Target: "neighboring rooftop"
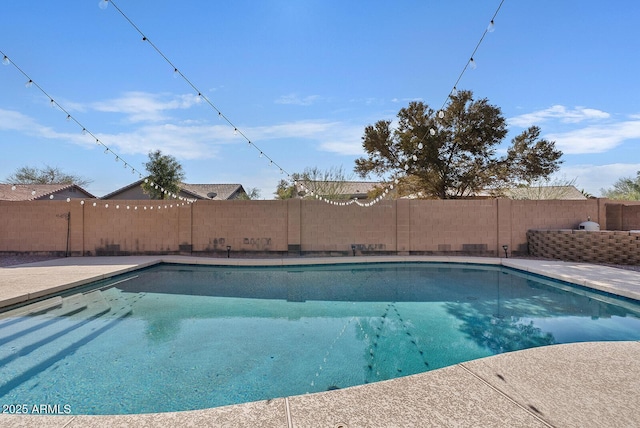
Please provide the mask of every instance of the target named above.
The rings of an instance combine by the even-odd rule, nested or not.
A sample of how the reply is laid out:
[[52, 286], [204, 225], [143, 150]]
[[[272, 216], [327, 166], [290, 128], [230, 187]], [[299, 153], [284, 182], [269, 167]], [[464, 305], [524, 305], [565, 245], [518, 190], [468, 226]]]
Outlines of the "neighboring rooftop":
[[327, 197], [332, 196], [337, 196], [352, 199], [366, 199], [369, 192], [373, 191], [376, 187], [382, 187], [383, 183], [377, 182], [355, 181], [319, 181], [303, 180], [296, 183], [296, 192], [302, 197], [306, 196], [307, 191], [312, 191], [316, 194]]
[[46, 199], [64, 199], [97, 198], [79, 186], [72, 184], [0, 184], [0, 200], [17, 201], [43, 200]]
[[[190, 199], [221, 200], [237, 199], [246, 193], [241, 184], [196, 184], [182, 183], [179, 196]], [[146, 200], [151, 198], [142, 191], [141, 185], [144, 181], [141, 179], [106, 195], [100, 199], [114, 199], [121, 200], [125, 199], [132, 200]]]

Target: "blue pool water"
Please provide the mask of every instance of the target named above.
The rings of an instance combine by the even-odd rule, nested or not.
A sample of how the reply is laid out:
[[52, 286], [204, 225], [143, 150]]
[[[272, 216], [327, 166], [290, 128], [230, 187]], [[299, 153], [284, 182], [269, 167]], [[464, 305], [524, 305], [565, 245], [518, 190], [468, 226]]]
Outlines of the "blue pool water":
[[504, 268], [469, 265], [418, 263], [256, 268], [161, 265], [107, 280], [31, 307], [0, 314], [0, 404], [49, 405], [60, 413], [83, 414], [123, 414], [197, 409], [347, 387], [423, 372], [494, 354], [538, 346], [579, 341], [640, 340], [640, 304]]

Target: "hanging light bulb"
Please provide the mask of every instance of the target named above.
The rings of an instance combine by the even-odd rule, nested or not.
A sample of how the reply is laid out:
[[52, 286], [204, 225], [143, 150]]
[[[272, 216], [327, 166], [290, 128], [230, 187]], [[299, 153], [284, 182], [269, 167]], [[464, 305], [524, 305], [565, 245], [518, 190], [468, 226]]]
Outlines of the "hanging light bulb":
[[83, 128], [82, 131], [82, 135], [86, 135], [87, 133], [87, 132], [86, 128]]
[[68, 114], [66, 119], [68, 122], [71, 121], [71, 116], [72, 115]]
[[53, 109], [54, 108], [56, 107], [56, 103], [55, 103], [54, 99], [50, 99], [50, 105]]
[[5, 54], [2, 61], [3, 65], [8, 65], [10, 64], [10, 60], [9, 59]]
[[457, 96], [458, 95], [458, 91], [456, 86], [454, 86], [451, 92], [452, 97], [453, 96]]
[[109, 0], [100, 0], [98, 4], [98, 7], [103, 10], [105, 10], [107, 8]]
[[238, 134], [238, 129], [234, 127], [234, 133], [233, 131], [234, 136], [237, 136]]
[[[440, 110], [438, 113], [438, 117], [441, 119], [444, 118], [445, 114], [444, 111]], [[434, 132], [435, 134], [435, 131]]]
[[29, 88], [33, 85], [33, 81], [30, 79], [25, 83], [25, 87]]
[[80, 202], [81, 205], [84, 205], [85, 203], [84, 199], [83, 201], [82, 199]]
[[471, 69], [475, 69], [477, 68], [477, 64], [472, 56], [469, 61], [469, 65]]
[[434, 136], [436, 133], [436, 131], [432, 128], [430, 128], [429, 132], [431, 136]]
[[417, 155], [414, 154], [412, 158], [415, 163], [417, 160]]
[[420, 150], [424, 149], [422, 148], [424, 147], [422, 142], [421, 141], [418, 145], [418, 149]]
[[49, 197], [51, 200], [54, 199], [54, 195], [50, 195], [50, 197]]
[[173, 77], [176, 78], [179, 76], [179, 72], [177, 68], [174, 68], [174, 70]]
[[489, 24], [487, 28], [487, 32], [491, 33], [495, 31], [495, 27], [494, 20], [492, 19]]

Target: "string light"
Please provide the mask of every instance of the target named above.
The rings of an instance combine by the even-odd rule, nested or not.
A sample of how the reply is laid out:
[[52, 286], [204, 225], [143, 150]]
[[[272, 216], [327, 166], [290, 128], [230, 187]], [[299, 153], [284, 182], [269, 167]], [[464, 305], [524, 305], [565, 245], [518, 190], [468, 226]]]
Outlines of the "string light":
[[[459, 93], [458, 92], [457, 86], [468, 68], [475, 69], [477, 68], [477, 64], [474, 58], [487, 33], [495, 31], [495, 19], [501, 8], [505, 0], [501, 0], [494, 14], [484, 32], [475, 47], [469, 59], [459, 75], [442, 106], [438, 111], [436, 115], [439, 119], [445, 119], [445, 110], [451, 98]], [[418, 151], [422, 151], [424, 147], [423, 143], [427, 136], [428, 135], [435, 136], [437, 132], [432, 126], [422, 137], [419, 141], [417, 147]], [[418, 158], [416, 152], [409, 157], [408, 161], [404, 165], [404, 171], [400, 171], [406, 176], [408, 173], [409, 167], [408, 162], [416, 162]], [[398, 184], [399, 181], [397, 177], [394, 184]], [[388, 188], [385, 188], [382, 193], [387, 192]]]
[[[164, 55], [120, 8], [111, 0], [100, 0], [98, 6], [102, 9], [106, 9], [109, 3], [113, 3], [113, 8], [142, 36], [142, 40], [150, 45], [174, 70], [174, 78], [180, 76], [207, 104], [217, 112], [219, 118], [226, 121], [234, 130], [234, 135], [240, 135], [247, 140], [248, 144], [258, 151], [260, 157], [266, 157], [269, 161], [269, 165], [275, 165], [279, 170], [281, 174], [286, 174], [289, 178], [293, 177], [276, 163], [238, 129], [201, 91]], [[485, 31], [474, 49], [470, 58], [460, 74], [442, 107], [436, 115], [441, 119], [445, 118], [444, 110], [451, 96], [457, 94], [457, 85], [468, 68], [476, 69], [477, 65], [474, 56], [487, 33], [495, 31], [495, 19], [505, 0], [501, 1]], [[83, 135], [88, 133], [95, 138], [96, 143], [105, 147], [105, 153], [114, 153], [116, 162], [120, 159], [113, 151], [90, 132], [76, 119], [61, 106], [17, 66], [13, 63], [7, 55], [0, 51], [3, 56], [2, 64], [6, 65], [13, 64], [15, 68], [28, 78], [27, 87], [35, 86], [49, 98], [52, 107], [59, 107], [67, 116], [67, 121], [74, 120], [82, 129]], [[331, 204], [343, 206], [350, 205], [354, 203], [359, 206], [371, 206], [383, 199], [381, 195], [369, 202], [363, 204], [356, 198], [347, 202], [337, 203], [326, 198], [321, 198], [317, 194], [315, 198]], [[417, 154], [412, 154], [404, 163], [404, 175], [409, 169], [409, 162], [418, 160]], [[137, 172], [142, 179], [142, 174], [137, 171], [131, 165], [123, 160], [125, 169], [130, 167], [133, 174]], [[426, 132], [417, 146], [420, 151], [424, 148], [423, 141], [427, 134]], [[432, 136], [436, 135], [436, 130], [430, 127], [428, 134]], [[389, 188], [394, 189], [392, 184], [383, 190], [383, 195], [388, 194]], [[399, 181], [398, 175], [392, 180], [396, 185]], [[188, 202], [195, 200], [184, 199]], [[302, 184], [303, 189], [309, 191]], [[109, 208], [107, 203], [104, 208]], [[93, 206], [97, 206], [94, 201]], [[315, 194], [310, 192], [312, 196]]]
[[[0, 51], [0, 53], [3, 57], [3, 64], [8, 65], [13, 65], [15, 69], [19, 71], [22, 75], [28, 79], [27, 84], [28, 87], [34, 86], [49, 99], [50, 105], [54, 108], [56, 107], [66, 114], [66, 121], [74, 121], [81, 129], [82, 135], [89, 135], [94, 138], [96, 143], [104, 148], [104, 154], [114, 154], [116, 162], [122, 161], [124, 169], [131, 169], [132, 174], [138, 174], [141, 179], [144, 175], [135, 169], [129, 162], [127, 162], [104, 143], [94, 134], [81, 124], [79, 120], [76, 118], [61, 105], [57, 102], [39, 85], [17, 65], [12, 61], [9, 58], [4, 52]], [[184, 200], [189, 204], [194, 202], [196, 200], [184, 198]], [[109, 2], [111, 0], [101, 0], [100, 4]], [[35, 190], [31, 192], [33, 196], [36, 194]], [[92, 206], [96, 206], [95, 202]]]
[[[220, 119], [226, 121], [233, 129], [234, 136], [238, 135], [242, 137], [247, 141], [248, 145], [252, 146], [260, 155], [265, 153], [253, 142], [235, 125], [215, 106], [209, 98], [204, 95], [202, 91], [198, 89], [192, 81], [185, 76], [179, 69], [142, 31], [124, 12], [113, 0], [103, 0], [99, 2], [100, 7], [104, 1], [112, 4], [114, 9], [128, 22], [141, 37], [143, 41], [147, 43], [155, 50], [157, 54], [161, 56], [174, 71], [174, 77], [180, 77], [193, 89], [200, 99], [204, 100], [217, 114]], [[265, 157], [270, 161], [270, 165], [274, 165], [291, 179], [291, 176], [285, 169], [268, 156]]]

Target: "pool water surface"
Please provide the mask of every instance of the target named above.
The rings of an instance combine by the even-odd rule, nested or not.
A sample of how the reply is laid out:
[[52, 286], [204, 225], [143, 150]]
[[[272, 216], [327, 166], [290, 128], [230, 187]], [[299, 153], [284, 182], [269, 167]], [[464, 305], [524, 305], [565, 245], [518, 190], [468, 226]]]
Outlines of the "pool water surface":
[[395, 263], [288, 267], [212, 267], [163, 264], [103, 281], [58, 297], [0, 315], [0, 402], [57, 405], [73, 414], [115, 414], [161, 412], [205, 408], [348, 387], [424, 372], [495, 354], [540, 346], [581, 341], [640, 340], [640, 304], [505, 268], [490, 266], [424, 263]]

